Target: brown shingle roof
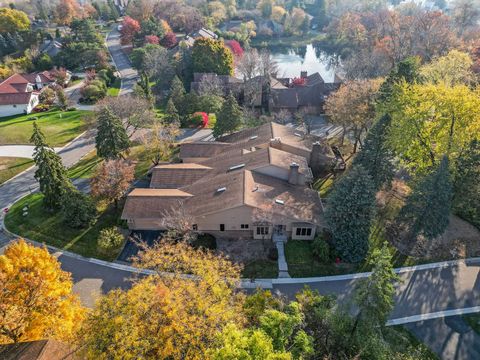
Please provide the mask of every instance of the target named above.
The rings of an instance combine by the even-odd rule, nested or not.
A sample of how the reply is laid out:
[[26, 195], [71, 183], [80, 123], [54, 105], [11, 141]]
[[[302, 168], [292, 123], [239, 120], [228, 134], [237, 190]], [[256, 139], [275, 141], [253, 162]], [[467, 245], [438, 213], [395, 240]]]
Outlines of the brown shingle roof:
[[20, 105], [27, 104], [29, 103], [33, 93], [31, 92], [18, 92], [20, 93], [5, 94], [1, 94], [0, 92], [0, 105], [14, 105], [12, 104]]
[[156, 166], [153, 170], [152, 177], [150, 184], [150, 188], [177, 188], [192, 184], [202, 178], [211, 168], [203, 165], [192, 163], [181, 163], [179, 164], [173, 164]]
[[180, 147], [180, 155], [179, 155], [181, 159], [188, 158], [205, 158], [212, 157], [219, 154], [228, 149], [229, 144], [225, 144], [220, 142], [194, 142], [190, 143], [182, 143]]

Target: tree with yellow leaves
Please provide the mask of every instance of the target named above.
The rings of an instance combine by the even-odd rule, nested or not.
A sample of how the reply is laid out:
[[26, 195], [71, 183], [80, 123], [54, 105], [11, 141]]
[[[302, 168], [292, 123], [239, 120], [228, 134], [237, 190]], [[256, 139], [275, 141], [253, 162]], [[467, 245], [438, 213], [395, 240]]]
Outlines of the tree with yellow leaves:
[[236, 291], [240, 275], [240, 267], [232, 263], [225, 257], [206, 250], [196, 250], [184, 242], [174, 242], [163, 240], [150, 247], [141, 245], [142, 249], [134, 262], [136, 266], [154, 270], [156, 274], [138, 281], [129, 291], [116, 290], [101, 299], [86, 321], [79, 339], [87, 358], [96, 359], [166, 359], [203, 359], [208, 349], [216, 343], [218, 335], [228, 324], [235, 324], [241, 327], [245, 322], [242, 312], [243, 294]]
[[84, 310], [81, 306], [77, 297], [72, 294], [72, 283], [70, 274], [62, 270], [58, 261], [44, 248], [34, 247], [21, 239], [8, 246], [0, 257], [0, 344], [24, 341], [30, 341], [53, 337], [62, 340], [68, 340], [81, 322], [84, 315]]

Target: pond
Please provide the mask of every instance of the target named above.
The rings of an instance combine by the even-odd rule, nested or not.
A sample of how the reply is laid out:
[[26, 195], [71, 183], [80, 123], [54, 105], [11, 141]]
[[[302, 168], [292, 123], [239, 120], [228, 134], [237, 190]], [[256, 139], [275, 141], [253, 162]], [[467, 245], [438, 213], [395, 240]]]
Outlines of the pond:
[[333, 82], [335, 71], [335, 58], [331, 55], [328, 54], [313, 46], [313, 43], [306, 46], [295, 48], [283, 48], [273, 47], [269, 49], [273, 59], [277, 64], [279, 69], [278, 74], [279, 77], [299, 77], [301, 71], [307, 71], [309, 75], [318, 71], [326, 83]]

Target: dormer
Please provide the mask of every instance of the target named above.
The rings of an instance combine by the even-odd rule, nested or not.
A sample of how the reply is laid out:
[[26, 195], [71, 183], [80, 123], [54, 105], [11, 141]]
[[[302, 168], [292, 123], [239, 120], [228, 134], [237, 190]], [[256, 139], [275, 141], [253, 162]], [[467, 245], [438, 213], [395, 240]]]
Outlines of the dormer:
[[41, 78], [39, 74], [37, 74], [35, 78], [36, 86], [36, 87], [38, 90], [42, 89], [43, 86]]

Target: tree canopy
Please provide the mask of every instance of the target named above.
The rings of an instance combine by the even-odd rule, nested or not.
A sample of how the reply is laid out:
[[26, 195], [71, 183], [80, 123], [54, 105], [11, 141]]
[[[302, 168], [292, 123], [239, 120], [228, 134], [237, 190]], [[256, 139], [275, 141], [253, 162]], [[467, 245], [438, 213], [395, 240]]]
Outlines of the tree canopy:
[[193, 72], [204, 73], [215, 73], [218, 75], [233, 75], [233, 55], [229, 48], [224, 45], [223, 42], [216, 40], [204, 38], [200, 38], [195, 41], [192, 50], [192, 60]]
[[0, 33], [14, 33], [19, 31], [28, 30], [30, 27], [30, 21], [25, 13], [22, 11], [5, 7], [0, 8]]

